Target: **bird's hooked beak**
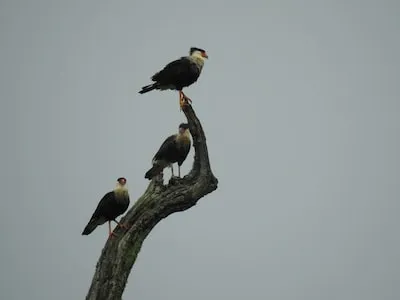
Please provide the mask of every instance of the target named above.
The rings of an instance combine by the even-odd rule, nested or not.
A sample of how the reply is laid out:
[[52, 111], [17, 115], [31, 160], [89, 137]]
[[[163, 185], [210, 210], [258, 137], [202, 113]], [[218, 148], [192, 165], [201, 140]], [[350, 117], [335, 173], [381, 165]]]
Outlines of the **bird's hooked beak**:
[[208, 56], [206, 52], [202, 52], [201, 56], [202, 54], [202, 58], [203, 57], [207, 59], [208, 59]]
[[185, 133], [186, 129], [184, 128], [179, 128], [179, 133], [181, 134]]

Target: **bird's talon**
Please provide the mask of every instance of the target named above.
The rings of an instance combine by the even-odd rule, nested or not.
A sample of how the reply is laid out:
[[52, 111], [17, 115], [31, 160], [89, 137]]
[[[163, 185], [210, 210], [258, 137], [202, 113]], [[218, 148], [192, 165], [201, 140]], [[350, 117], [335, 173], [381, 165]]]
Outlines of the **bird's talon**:
[[174, 185], [178, 183], [181, 178], [177, 176], [171, 176], [170, 181], [169, 179], [169, 184]]
[[109, 234], [109, 239], [111, 239], [111, 238], [115, 237], [115, 238], [119, 236], [113, 232], [112, 232], [110, 233]]
[[126, 225], [121, 223], [119, 225], [121, 228], [126, 230], [130, 228]]
[[189, 99], [183, 98], [180, 102], [180, 109], [182, 112], [182, 108], [189, 105], [191, 102], [191, 100]]
[[179, 102], [180, 106], [180, 110], [182, 110], [183, 107], [187, 105], [187, 97], [185, 95], [181, 94], [180, 97]]

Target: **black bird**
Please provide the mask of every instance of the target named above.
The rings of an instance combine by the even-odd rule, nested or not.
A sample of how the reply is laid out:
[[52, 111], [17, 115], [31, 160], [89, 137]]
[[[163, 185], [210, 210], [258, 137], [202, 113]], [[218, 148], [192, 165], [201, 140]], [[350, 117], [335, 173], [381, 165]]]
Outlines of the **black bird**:
[[162, 172], [165, 167], [171, 167], [172, 176], [174, 176], [173, 167], [173, 163], [178, 163], [178, 175], [180, 178], [180, 167], [183, 163], [190, 152], [191, 144], [190, 134], [189, 127], [187, 123], [181, 123], [179, 126], [179, 133], [169, 136], [163, 143], [154, 157], [152, 161], [153, 167], [145, 173], [145, 178], [150, 180], [154, 177]]
[[205, 60], [208, 56], [205, 50], [195, 47], [190, 48], [189, 56], [185, 56], [173, 61], [166, 65], [163, 69], [152, 76], [151, 79], [154, 83], [144, 86], [139, 92], [141, 95], [155, 89], [160, 90], [179, 90], [179, 102], [181, 109], [186, 102], [186, 101], [191, 102], [191, 99], [186, 96], [183, 92], [182, 89], [191, 85], [197, 81], [201, 73]]
[[117, 186], [113, 191], [109, 192], [103, 196], [98, 205], [90, 220], [83, 231], [81, 235], [88, 235], [95, 230], [96, 227], [103, 224], [108, 221], [109, 227], [109, 237], [115, 234], [111, 230], [111, 221], [115, 222], [120, 226], [126, 228], [126, 227], [115, 219], [125, 212], [128, 208], [130, 201], [128, 190], [126, 186], [126, 178], [121, 177], [117, 179]]

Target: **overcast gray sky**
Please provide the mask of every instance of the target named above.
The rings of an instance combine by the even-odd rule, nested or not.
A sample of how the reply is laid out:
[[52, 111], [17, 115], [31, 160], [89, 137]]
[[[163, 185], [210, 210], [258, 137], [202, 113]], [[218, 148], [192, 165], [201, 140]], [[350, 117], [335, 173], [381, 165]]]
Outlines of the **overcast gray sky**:
[[[399, 101], [400, 5], [398, 1], [341, 0], [241, 1], [186, 0], [154, 1], [0, 0], [1, 182], [0, 223], [2, 243], [0, 254], [0, 297], [8, 300], [33, 299], [83, 299], [86, 294], [99, 256], [107, 237], [107, 226], [100, 227], [89, 236], [80, 235], [101, 197], [114, 187], [117, 176], [127, 176], [132, 203], [144, 192], [149, 182], [143, 178], [152, 157], [166, 136], [177, 131], [177, 125], [186, 119], [179, 110], [177, 93], [168, 91], [138, 95], [140, 87], [149, 83], [149, 77], [170, 61], [188, 53], [190, 46], [205, 48], [210, 57], [197, 84], [185, 90], [205, 128], [213, 171], [219, 180], [219, 188], [188, 211], [175, 214], [162, 221], [147, 237], [128, 282], [123, 299], [153, 300], [157, 299], [196, 300], [213, 299], [400, 300], [400, 251], [399, 222], [400, 168], [399, 155], [400, 105]], [[183, 168], [184, 174], [191, 168], [193, 148]]]

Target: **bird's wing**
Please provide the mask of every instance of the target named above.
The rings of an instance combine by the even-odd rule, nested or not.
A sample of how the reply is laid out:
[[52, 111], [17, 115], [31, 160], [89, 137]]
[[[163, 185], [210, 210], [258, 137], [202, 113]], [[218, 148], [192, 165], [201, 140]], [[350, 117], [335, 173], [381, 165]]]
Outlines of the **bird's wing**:
[[190, 61], [185, 57], [181, 57], [181, 58], [171, 62], [168, 64], [160, 71], [151, 77], [151, 80], [160, 83], [161, 85], [172, 84], [179, 80], [183, 77], [191, 75], [192, 69], [192, 65]]
[[100, 217], [105, 215], [110, 208], [110, 205], [112, 208], [112, 204], [114, 200], [114, 192], [112, 191], [105, 194], [100, 201], [96, 209], [91, 218], [91, 219]]
[[161, 160], [165, 159], [166, 154], [172, 149], [175, 147], [176, 135], [177, 134], [174, 134], [165, 139], [165, 140], [160, 147], [158, 151], [155, 155], [153, 159], [153, 161]]

